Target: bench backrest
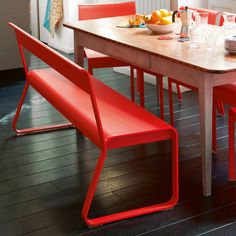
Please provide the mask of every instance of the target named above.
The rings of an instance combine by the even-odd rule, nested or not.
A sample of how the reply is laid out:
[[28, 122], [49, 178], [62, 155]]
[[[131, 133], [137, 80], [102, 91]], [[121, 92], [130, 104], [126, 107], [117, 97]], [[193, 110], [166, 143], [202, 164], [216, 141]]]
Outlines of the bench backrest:
[[26, 78], [27, 80], [28, 69], [23, 49], [26, 49], [33, 54], [46, 63], [66, 78], [72, 82], [82, 90], [89, 94], [91, 101], [97, 126], [97, 130], [93, 132], [98, 132], [98, 136], [100, 137], [100, 142], [102, 147], [104, 144], [104, 137], [102, 125], [96, 99], [91, 80], [93, 79], [89, 73], [84, 69], [47, 46], [17, 26], [12, 23], [8, 23], [15, 31], [16, 36], [20, 53], [26, 74]]
[[103, 3], [99, 4], [79, 4], [78, 7], [79, 15], [78, 13], [79, 19], [80, 20], [85, 20], [102, 18], [119, 16], [130, 15], [134, 15], [136, 12], [136, 8], [135, 1], [131, 1], [133, 2], [110, 3], [106, 3], [108, 4]]

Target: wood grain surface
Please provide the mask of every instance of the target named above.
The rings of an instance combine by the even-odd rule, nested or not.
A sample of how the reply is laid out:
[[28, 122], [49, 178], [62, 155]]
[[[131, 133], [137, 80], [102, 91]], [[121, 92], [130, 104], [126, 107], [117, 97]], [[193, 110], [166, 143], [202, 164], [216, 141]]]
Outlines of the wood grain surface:
[[172, 60], [180, 64], [184, 64], [211, 73], [223, 73], [236, 70], [236, 55], [230, 54], [224, 49], [224, 34], [223, 30], [220, 31], [216, 47], [214, 51], [208, 52], [205, 45], [197, 49], [191, 48], [189, 41], [182, 43], [178, 41], [179, 37], [176, 33], [179, 31], [177, 26], [173, 33], [167, 34], [172, 36], [173, 40], [159, 40], [157, 35], [154, 34], [146, 28], [124, 28], [116, 27], [119, 23], [127, 21], [129, 17], [126, 16], [122, 17], [117, 17], [75, 22], [66, 23], [63, 25], [74, 30], [82, 31], [100, 38], [112, 41], [126, 46], [127, 47], [135, 48], [145, 52], [145, 54], [159, 56], [162, 58], [168, 58], [168, 60]]

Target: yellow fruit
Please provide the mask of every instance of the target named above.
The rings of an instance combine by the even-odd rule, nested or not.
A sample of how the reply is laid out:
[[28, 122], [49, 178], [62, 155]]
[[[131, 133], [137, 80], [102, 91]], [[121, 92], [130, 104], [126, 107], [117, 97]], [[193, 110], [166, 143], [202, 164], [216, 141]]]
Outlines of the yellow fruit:
[[139, 26], [141, 23], [141, 21], [137, 20], [134, 21], [134, 26]]
[[169, 11], [168, 14], [168, 16], [172, 16], [173, 12], [174, 11]]
[[138, 14], [135, 15], [135, 19], [138, 20], [142, 22], [144, 19], [144, 15], [136, 13]]
[[130, 19], [129, 20], [129, 25], [132, 26], [139, 26], [142, 22], [139, 20], [134, 19], [136, 18], [132, 18]]
[[130, 26], [134, 26], [134, 19], [132, 18], [130, 19], [129, 20], [129, 24]]
[[159, 10], [160, 12], [162, 17], [170, 16], [169, 15], [169, 11], [165, 9], [161, 9]]
[[156, 24], [161, 21], [157, 20], [159, 21], [155, 21], [151, 19], [149, 22], [146, 23], [151, 24]]
[[160, 20], [161, 16], [162, 18], [162, 13], [159, 11], [153, 11], [152, 14], [152, 20], [155, 21]]
[[170, 17], [162, 17], [160, 20], [160, 24], [164, 25], [171, 24], [172, 24], [172, 21]]
[[160, 20], [156, 21], [155, 20], [154, 24], [159, 25], [160, 24]]

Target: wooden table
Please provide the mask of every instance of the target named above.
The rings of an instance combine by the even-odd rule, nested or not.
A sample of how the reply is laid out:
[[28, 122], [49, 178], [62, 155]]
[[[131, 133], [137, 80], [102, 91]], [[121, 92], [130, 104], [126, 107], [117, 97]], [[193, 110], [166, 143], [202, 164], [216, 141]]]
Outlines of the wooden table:
[[223, 36], [217, 43], [217, 48], [212, 52], [208, 52], [205, 47], [197, 49], [191, 49], [188, 42], [178, 42], [178, 36], [173, 34], [174, 40], [157, 40], [158, 35], [153, 35], [150, 31], [145, 28], [119, 28], [115, 26], [122, 22], [128, 21], [128, 17], [114, 17], [110, 18], [66, 23], [63, 25], [74, 30], [75, 62], [83, 67], [83, 47], [89, 48], [127, 62], [150, 71], [156, 72], [198, 88], [199, 92], [200, 122], [200, 128], [202, 169], [203, 193], [206, 197], [211, 195], [211, 178], [212, 152], [211, 148], [212, 140], [212, 103], [213, 87], [216, 86], [236, 81], [236, 57], [228, 54], [224, 49]]

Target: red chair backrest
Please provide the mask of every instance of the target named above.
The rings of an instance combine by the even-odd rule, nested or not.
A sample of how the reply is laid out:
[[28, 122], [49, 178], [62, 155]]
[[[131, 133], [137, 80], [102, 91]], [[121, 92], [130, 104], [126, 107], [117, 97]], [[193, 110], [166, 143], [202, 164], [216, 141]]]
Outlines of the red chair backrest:
[[78, 7], [78, 12], [79, 10], [78, 16], [79, 20], [85, 20], [102, 18], [119, 16], [130, 15], [134, 15], [136, 12], [136, 6], [134, 1], [130, 2], [113, 3], [93, 4], [79, 4]]
[[[187, 7], [191, 10], [193, 10], [199, 12], [208, 12], [208, 24], [217, 25], [215, 24], [220, 25], [222, 25], [222, 20], [220, 19], [218, 20], [217, 18], [218, 14], [220, 18], [219, 12], [220, 13], [219, 11], [212, 10], [201, 8]], [[185, 6], [182, 6], [178, 9], [183, 10], [185, 9]], [[218, 21], [220, 22], [217, 22]]]
[[91, 77], [87, 71], [73, 62], [63, 56], [54, 50], [50, 48], [14, 24], [12, 23], [8, 23], [15, 31], [19, 49], [26, 74], [27, 79], [28, 70], [26, 61], [25, 56], [23, 50], [24, 48], [33, 54], [53, 68], [66, 78], [72, 82], [82, 90], [89, 94], [91, 101], [97, 125], [97, 129], [98, 135], [100, 138], [101, 145], [104, 145], [104, 135], [99, 112], [94, 91], [92, 85]]

